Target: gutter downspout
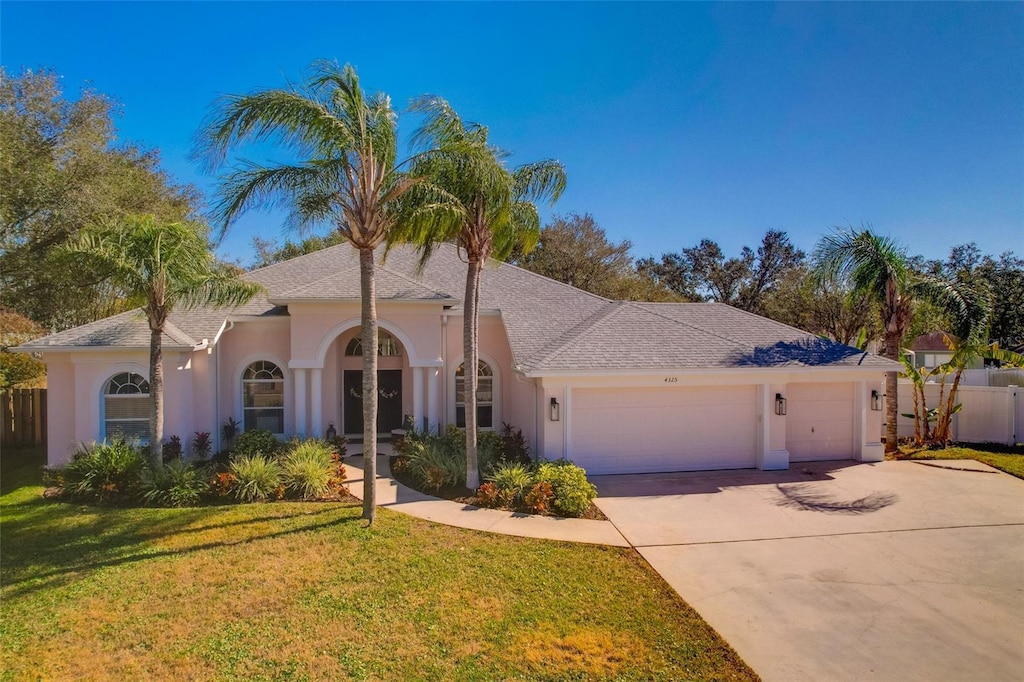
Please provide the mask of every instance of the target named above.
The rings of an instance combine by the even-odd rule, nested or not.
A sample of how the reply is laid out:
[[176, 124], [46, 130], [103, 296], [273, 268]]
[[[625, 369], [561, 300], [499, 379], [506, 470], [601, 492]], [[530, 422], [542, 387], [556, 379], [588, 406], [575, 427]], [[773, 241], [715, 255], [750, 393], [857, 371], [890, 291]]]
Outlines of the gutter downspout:
[[438, 408], [439, 421], [437, 426], [439, 435], [442, 433], [441, 424], [445, 419], [447, 413], [448, 399], [448, 391], [447, 374], [449, 361], [448, 354], [448, 324], [450, 313], [449, 309], [446, 308], [442, 310], [441, 351], [442, 367], [438, 369], [440, 374], [439, 378], [440, 384], [441, 404]]

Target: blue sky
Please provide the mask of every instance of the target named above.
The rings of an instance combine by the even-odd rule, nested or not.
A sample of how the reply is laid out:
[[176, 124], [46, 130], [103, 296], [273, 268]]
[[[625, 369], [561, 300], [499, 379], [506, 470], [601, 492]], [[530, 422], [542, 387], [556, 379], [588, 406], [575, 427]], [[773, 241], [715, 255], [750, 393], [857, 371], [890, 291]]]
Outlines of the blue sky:
[[[401, 108], [421, 92], [444, 95], [466, 119], [487, 124], [494, 142], [514, 152], [512, 163], [557, 157], [567, 168], [570, 186], [553, 212], [591, 212], [613, 239], [631, 238], [636, 257], [680, 249], [707, 237], [717, 240], [729, 254], [756, 243], [768, 228], [787, 230], [797, 245], [808, 250], [831, 225], [869, 223], [929, 257], [943, 257], [956, 242], [976, 241], [985, 252], [1024, 251], [1024, 6], [1020, 3], [800, 3], [782, 4], [566, 3], [27, 3], [3, 2], [0, 6], [0, 61], [9, 70], [50, 66], [63, 76], [69, 94], [85, 82], [122, 102], [121, 136], [161, 150], [164, 167], [178, 179], [212, 191], [215, 183], [186, 158], [193, 135], [215, 96], [283, 85], [320, 57], [354, 64], [367, 88], [386, 91]], [[220, 253], [246, 263], [252, 258], [251, 237], [283, 237], [280, 216], [252, 213], [231, 230]], [[401, 130], [409, 134], [416, 123], [406, 116]], [[256, 160], [283, 157], [262, 149]]]

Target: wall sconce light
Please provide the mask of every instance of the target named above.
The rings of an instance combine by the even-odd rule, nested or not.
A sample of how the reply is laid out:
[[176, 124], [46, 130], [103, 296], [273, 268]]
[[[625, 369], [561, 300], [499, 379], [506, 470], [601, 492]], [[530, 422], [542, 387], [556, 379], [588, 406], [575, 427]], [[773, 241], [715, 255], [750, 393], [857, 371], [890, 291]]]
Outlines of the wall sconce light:
[[871, 390], [871, 411], [882, 411], [882, 400], [883, 396], [876, 390]]
[[560, 406], [556, 398], [552, 397], [550, 400], [550, 407], [549, 405], [550, 413], [550, 420], [556, 422], [560, 420]]
[[787, 413], [787, 400], [781, 393], [777, 393], [775, 397], [775, 414], [781, 416], [785, 416]]

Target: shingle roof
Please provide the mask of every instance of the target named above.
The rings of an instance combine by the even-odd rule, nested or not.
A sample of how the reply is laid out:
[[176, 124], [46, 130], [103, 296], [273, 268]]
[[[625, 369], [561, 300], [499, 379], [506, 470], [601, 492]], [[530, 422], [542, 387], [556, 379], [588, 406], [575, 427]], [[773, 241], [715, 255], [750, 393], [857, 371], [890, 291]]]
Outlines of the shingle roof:
[[[527, 372], [689, 369], [708, 368], [871, 367], [883, 371], [896, 368], [895, 363], [725, 305], [709, 303], [637, 303], [612, 301], [505, 263], [490, 262], [481, 272], [480, 308], [500, 310], [516, 367]], [[213, 339], [229, 314], [268, 316], [286, 314], [282, 304], [298, 300], [359, 300], [358, 253], [349, 245], [343, 244], [247, 273], [242, 277], [262, 284], [267, 290], [242, 307], [227, 311], [210, 309], [175, 312], [170, 319], [183, 335], [191, 339]], [[466, 265], [455, 246], [443, 245], [421, 269], [418, 254], [409, 247], [397, 247], [377, 257], [377, 299], [433, 301], [458, 311], [465, 286]], [[141, 318], [125, 318], [128, 313], [35, 341], [53, 346], [79, 345], [73, 340], [87, 338], [91, 345], [148, 345], [148, 329]], [[134, 325], [141, 322], [142, 337]]]
[[[140, 309], [136, 309], [94, 322], [47, 336], [24, 345], [23, 347], [42, 350], [53, 347], [107, 347], [148, 348], [150, 343], [150, 332], [148, 324]], [[199, 343], [170, 321], [165, 326], [162, 342], [164, 347], [173, 348], [195, 347]]]

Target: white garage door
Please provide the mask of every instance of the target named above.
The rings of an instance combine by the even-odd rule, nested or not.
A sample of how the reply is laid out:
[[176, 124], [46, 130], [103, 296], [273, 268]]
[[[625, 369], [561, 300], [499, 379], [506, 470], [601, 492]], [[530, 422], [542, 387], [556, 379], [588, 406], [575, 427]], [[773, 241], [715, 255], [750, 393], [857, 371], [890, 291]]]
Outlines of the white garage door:
[[756, 431], [755, 387], [751, 386], [736, 387], [589, 389], [573, 389], [570, 430], [570, 458], [593, 474], [660, 472], [738, 468], [753, 468], [756, 463], [755, 439]]
[[818, 383], [788, 384], [786, 390], [787, 405], [786, 428], [786, 445], [791, 462], [848, 459], [853, 457], [854, 383]]

